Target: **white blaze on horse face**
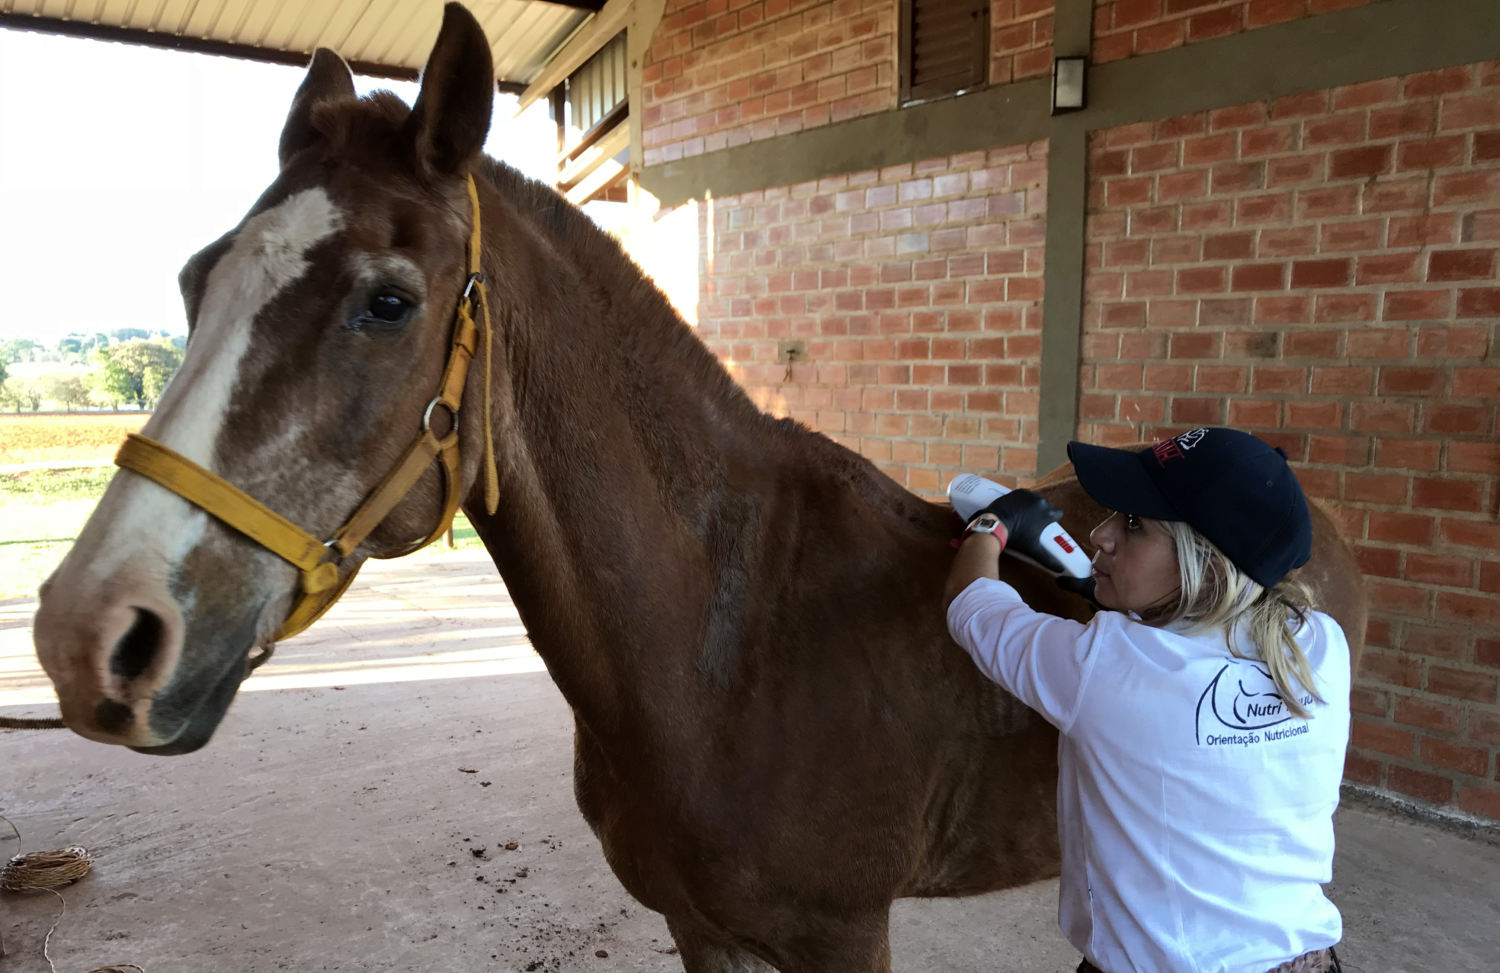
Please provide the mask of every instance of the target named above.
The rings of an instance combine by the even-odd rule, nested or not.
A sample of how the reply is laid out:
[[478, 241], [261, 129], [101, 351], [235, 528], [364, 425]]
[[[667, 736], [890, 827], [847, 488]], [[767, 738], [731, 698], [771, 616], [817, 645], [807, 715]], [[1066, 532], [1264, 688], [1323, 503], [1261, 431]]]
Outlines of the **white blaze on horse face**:
[[[308, 252], [344, 225], [343, 214], [321, 187], [300, 192], [245, 222], [230, 248], [209, 273], [188, 353], [143, 433], [212, 471], [217, 442], [250, 347], [253, 321], [272, 300], [303, 276], [309, 268]], [[114, 509], [93, 519], [108, 525], [108, 535], [93, 546], [96, 570], [113, 568], [97, 562], [139, 556], [143, 547], [161, 555], [163, 567], [174, 564], [198, 543], [209, 516], [177, 495], [140, 477], [123, 476], [105, 498]]]

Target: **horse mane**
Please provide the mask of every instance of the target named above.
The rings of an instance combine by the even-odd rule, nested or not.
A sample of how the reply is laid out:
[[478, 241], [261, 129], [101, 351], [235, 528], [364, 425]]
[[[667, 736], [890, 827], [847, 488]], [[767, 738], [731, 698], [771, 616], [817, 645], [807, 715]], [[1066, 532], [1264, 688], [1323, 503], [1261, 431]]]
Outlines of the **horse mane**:
[[[620, 243], [552, 187], [491, 156], [480, 157], [474, 173], [493, 187], [569, 265], [587, 269], [587, 276], [617, 313], [611, 315], [609, 340], [623, 353], [640, 362], [649, 376], [670, 376], [741, 430], [758, 438], [812, 475], [841, 482], [860, 495], [900, 512], [910, 522], [924, 519], [926, 505], [879, 471], [872, 462], [794, 419], [772, 417], [755, 404]], [[312, 112], [312, 124], [324, 138], [328, 157], [401, 159], [410, 152], [403, 129], [412, 109], [396, 94], [384, 90], [319, 106]], [[667, 432], [651, 408], [643, 408], [634, 418], [648, 439], [662, 445]], [[647, 388], [641, 395], [666, 394]]]

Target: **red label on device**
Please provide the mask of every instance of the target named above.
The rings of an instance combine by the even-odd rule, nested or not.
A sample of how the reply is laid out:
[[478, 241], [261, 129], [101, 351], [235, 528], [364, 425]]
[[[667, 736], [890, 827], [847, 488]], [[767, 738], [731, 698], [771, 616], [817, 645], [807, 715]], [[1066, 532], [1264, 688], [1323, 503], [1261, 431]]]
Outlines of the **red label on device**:
[[1061, 534], [1057, 534], [1053, 536], [1053, 541], [1067, 553], [1073, 553], [1075, 549], [1069, 542], [1066, 536]]

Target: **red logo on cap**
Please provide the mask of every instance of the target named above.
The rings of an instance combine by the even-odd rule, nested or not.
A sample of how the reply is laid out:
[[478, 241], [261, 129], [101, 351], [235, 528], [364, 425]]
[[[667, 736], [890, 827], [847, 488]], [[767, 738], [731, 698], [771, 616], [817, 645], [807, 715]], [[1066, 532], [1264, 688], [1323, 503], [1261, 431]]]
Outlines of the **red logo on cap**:
[[1069, 543], [1067, 537], [1061, 534], [1057, 534], [1052, 537], [1054, 542], [1066, 552], [1070, 554], [1074, 552], [1075, 548]]
[[1152, 446], [1152, 451], [1160, 466], [1165, 466], [1168, 460], [1182, 458], [1184, 454], [1177, 441], [1173, 439], [1157, 443]]

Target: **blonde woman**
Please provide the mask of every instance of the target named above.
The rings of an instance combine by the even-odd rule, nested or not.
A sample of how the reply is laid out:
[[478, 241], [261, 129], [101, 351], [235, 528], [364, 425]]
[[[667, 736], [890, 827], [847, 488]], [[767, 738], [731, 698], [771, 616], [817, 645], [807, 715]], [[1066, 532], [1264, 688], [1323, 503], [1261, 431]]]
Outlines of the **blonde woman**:
[[1024, 554], [1040, 529], [1061, 516], [1037, 494], [1018, 489], [999, 499], [970, 522], [944, 591], [950, 632], [986, 674], [1059, 728], [1058, 826], [1063, 850], [1059, 919], [1062, 931], [1084, 957], [1079, 973], [1319, 973], [1340, 968], [1332, 948], [1342, 937], [1341, 915], [1320, 887], [1332, 878], [1333, 822], [1349, 729], [1350, 653], [1339, 624], [1308, 604], [1307, 590], [1285, 576], [1308, 559], [1312, 528], [1305, 498], [1281, 451], [1235, 429], [1196, 429], [1138, 452], [1072, 443], [1068, 450], [1081, 486], [1112, 514], [1093, 531], [1095, 598], [1103, 608], [1087, 625], [1034, 612], [997, 575], [997, 559], [1009, 539]]

